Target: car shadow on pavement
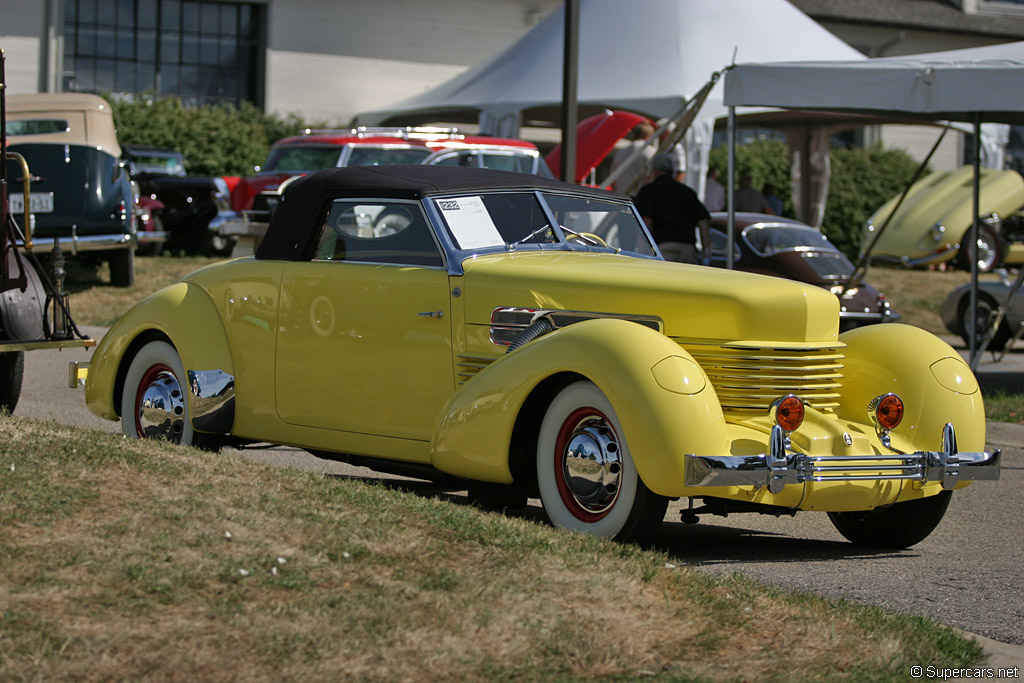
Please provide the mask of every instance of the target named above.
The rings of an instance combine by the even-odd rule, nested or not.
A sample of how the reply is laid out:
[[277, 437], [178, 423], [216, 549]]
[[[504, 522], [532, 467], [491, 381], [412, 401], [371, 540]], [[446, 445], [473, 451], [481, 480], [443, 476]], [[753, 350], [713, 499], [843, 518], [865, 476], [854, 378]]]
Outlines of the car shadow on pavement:
[[664, 522], [653, 540], [652, 547], [666, 553], [681, 564], [703, 566], [737, 564], [820, 561], [858, 559], [877, 559], [891, 557], [909, 557], [917, 554], [912, 551], [894, 551], [890, 549], [874, 549], [862, 547], [843, 541], [794, 537], [778, 533], [735, 526], [723, 526], [707, 524], [685, 524], [678, 522]]
[[[855, 559], [877, 559], [889, 557], [912, 557], [917, 554], [912, 551], [898, 551], [860, 547], [844, 541], [801, 538], [768, 531], [740, 527], [709, 524], [687, 524], [665, 521], [646, 547], [665, 553], [680, 564], [702, 566], [759, 563], [820, 561]], [[459, 505], [473, 506], [464, 489], [455, 484], [445, 485], [430, 481], [399, 477], [332, 474], [332, 477], [374, 484], [428, 498], [435, 498]], [[526, 508], [505, 510], [507, 516], [543, 524], [548, 524], [538, 501], [532, 499]]]

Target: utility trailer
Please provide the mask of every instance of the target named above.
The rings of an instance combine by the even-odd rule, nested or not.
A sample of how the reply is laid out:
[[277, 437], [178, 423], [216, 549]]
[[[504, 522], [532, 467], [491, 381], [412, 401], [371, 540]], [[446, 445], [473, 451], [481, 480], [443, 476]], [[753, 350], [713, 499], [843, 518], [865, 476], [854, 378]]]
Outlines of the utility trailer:
[[[0, 155], [4, 159], [0, 166], [0, 192], [2, 203], [2, 220], [0, 224], [0, 411], [13, 412], [20, 396], [24, 369], [24, 352], [35, 350], [94, 346], [96, 342], [79, 331], [70, 314], [67, 294], [64, 290], [64, 258], [57, 239], [50, 251], [47, 268], [43, 267], [32, 239], [32, 195], [30, 189], [32, 177], [27, 161], [21, 154], [8, 151], [7, 140], [5, 56], [0, 49]], [[19, 193], [23, 209], [21, 226], [11, 210], [11, 198], [8, 193], [8, 159], [19, 169], [22, 189]]]

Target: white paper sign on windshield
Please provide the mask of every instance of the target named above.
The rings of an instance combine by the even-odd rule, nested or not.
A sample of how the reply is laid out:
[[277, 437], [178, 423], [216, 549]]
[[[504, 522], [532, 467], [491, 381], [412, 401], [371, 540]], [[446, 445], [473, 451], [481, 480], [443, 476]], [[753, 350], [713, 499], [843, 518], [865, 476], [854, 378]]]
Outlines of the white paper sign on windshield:
[[493, 222], [480, 196], [472, 196], [435, 200], [438, 208], [444, 216], [453, 235], [460, 248], [468, 250], [497, 246], [503, 246], [505, 242]]

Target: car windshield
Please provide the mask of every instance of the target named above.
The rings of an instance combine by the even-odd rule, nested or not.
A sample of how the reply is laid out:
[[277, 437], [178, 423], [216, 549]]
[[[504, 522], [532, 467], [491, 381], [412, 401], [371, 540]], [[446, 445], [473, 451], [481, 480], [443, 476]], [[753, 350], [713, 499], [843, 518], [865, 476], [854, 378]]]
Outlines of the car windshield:
[[271, 150], [269, 157], [261, 170], [266, 173], [291, 172], [306, 172], [326, 169], [337, 166], [344, 148], [339, 146], [301, 146], [296, 145], [275, 148]]
[[538, 156], [532, 154], [509, 152], [466, 150], [461, 150], [455, 153], [445, 155], [428, 163], [438, 165], [461, 166], [471, 166], [531, 174], [536, 172], [540, 176], [553, 179], [553, 175], [545, 162]]
[[815, 273], [823, 279], [841, 279], [846, 278], [852, 274], [854, 269], [853, 264], [839, 252], [821, 252], [817, 251], [802, 254], [803, 260], [813, 269]]
[[179, 156], [169, 155], [147, 154], [144, 153], [131, 156], [136, 172], [145, 173], [158, 173], [170, 175], [182, 176], [186, 175], [183, 158]]
[[753, 225], [744, 230], [743, 236], [754, 250], [765, 256], [785, 250], [822, 250], [838, 252], [837, 248], [819, 231], [806, 227]]
[[355, 145], [351, 147], [351, 151], [347, 162], [347, 166], [372, 166], [398, 164], [419, 164], [430, 154], [430, 150], [423, 148], [375, 147]]
[[[445, 221], [451, 237], [459, 249], [474, 250], [500, 247], [511, 250], [527, 245], [551, 245], [563, 243], [551, 226], [547, 214], [534, 192], [503, 192], [441, 198], [435, 200], [435, 205]], [[655, 252], [647, 233], [628, 204], [597, 199], [545, 193], [543, 197], [561, 228], [566, 242], [578, 248], [601, 251], [618, 250], [654, 257]]]

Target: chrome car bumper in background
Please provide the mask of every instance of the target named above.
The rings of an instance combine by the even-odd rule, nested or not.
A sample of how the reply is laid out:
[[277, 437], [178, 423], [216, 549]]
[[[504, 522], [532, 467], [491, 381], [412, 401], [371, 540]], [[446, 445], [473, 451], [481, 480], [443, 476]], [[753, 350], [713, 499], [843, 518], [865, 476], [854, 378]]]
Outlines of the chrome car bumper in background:
[[920, 451], [906, 454], [876, 455], [814, 456], [787, 452], [785, 435], [781, 427], [774, 425], [769, 440], [769, 453], [746, 456], [708, 456], [689, 454], [685, 455], [685, 485], [691, 487], [766, 486], [771, 493], [779, 493], [785, 485], [812, 482], [905, 480], [924, 482], [941, 482], [944, 489], [951, 490], [960, 482], [999, 479], [1001, 451], [985, 452], [958, 452], [954, 427], [947, 423], [943, 429], [943, 451]]
[[162, 231], [140, 232], [137, 237], [127, 234], [114, 234], [79, 236], [75, 235], [55, 237], [36, 236], [35, 241], [37, 247], [52, 246], [54, 239], [58, 239], [61, 249], [69, 252], [73, 255], [83, 252], [133, 248], [137, 243], [162, 242], [167, 239], [167, 233]]

